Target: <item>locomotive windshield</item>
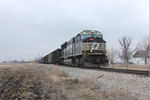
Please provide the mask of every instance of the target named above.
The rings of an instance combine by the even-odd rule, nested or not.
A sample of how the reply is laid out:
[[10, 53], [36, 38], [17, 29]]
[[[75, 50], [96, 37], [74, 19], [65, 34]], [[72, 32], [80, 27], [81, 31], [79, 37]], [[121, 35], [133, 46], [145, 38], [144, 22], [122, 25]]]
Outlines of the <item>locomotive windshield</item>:
[[92, 37], [92, 34], [82, 34], [81, 37], [82, 40], [87, 38]]
[[83, 40], [89, 38], [103, 38], [101, 34], [81, 34], [81, 39]]
[[102, 38], [102, 35], [100, 34], [93, 34], [92, 37], [97, 38], [95, 37]]

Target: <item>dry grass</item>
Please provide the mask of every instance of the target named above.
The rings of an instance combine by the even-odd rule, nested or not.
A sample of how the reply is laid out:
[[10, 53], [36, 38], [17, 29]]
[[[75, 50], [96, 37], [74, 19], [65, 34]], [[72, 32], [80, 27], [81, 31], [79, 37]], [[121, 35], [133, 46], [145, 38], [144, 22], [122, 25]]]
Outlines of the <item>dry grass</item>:
[[0, 67], [0, 100], [128, 100], [138, 100], [132, 96], [130, 96], [127, 92], [123, 91], [106, 91], [106, 90], [101, 83], [96, 83], [91, 80], [87, 79], [81, 79], [83, 80], [77, 79], [73, 79], [68, 76], [69, 75], [62, 70], [61, 70], [54, 67], [46, 67], [42, 65], [32, 64], [25, 64], [21, 66], [19, 65], [15, 65], [7, 67]]

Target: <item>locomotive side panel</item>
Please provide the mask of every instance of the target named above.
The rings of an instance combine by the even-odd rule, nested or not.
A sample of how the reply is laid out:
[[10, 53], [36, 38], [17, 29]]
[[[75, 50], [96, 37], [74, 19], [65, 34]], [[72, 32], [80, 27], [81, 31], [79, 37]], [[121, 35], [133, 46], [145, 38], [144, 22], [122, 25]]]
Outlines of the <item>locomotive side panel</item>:
[[73, 48], [75, 52], [74, 56], [77, 56], [82, 55], [82, 43], [83, 42], [79, 41], [75, 43], [75, 47]]
[[82, 55], [82, 45], [81, 47], [82, 43], [79, 33], [75, 38], [74, 49], [73, 47], [74, 51], [74, 56], [77, 56]]
[[76, 37], [67, 42], [66, 43], [66, 47], [62, 47], [61, 50], [62, 48], [62, 57], [65, 59], [70, 59], [72, 57], [79, 56], [77, 55], [82, 55], [82, 41], [81, 41], [79, 36]]
[[67, 42], [65, 42], [65, 43], [61, 45], [61, 57], [62, 59], [66, 58], [66, 54]]
[[72, 56], [73, 56], [73, 49], [72, 51], [73, 47], [73, 43], [72, 45], [73, 41], [72, 39], [68, 42], [67, 43], [67, 47], [66, 52], [67, 54], [66, 55], [68, 58]]

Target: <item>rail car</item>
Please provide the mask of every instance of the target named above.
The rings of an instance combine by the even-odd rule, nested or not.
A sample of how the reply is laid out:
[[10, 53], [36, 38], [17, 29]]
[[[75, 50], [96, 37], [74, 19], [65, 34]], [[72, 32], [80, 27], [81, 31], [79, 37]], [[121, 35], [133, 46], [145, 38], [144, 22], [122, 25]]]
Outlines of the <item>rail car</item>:
[[41, 63], [50, 64], [56, 64], [60, 62], [60, 59], [59, 59], [61, 55], [61, 49], [58, 49], [54, 51], [45, 56], [38, 60], [40, 61], [37, 62]]
[[104, 65], [108, 65], [108, 59], [106, 53], [106, 42], [103, 38], [103, 36], [101, 32], [94, 30], [84, 30], [78, 34], [69, 41], [66, 42], [62, 44], [60, 49], [58, 49], [43, 57], [39, 60], [40, 63], [55, 64], [64, 64], [77, 66], [88, 67], [92, 67]]

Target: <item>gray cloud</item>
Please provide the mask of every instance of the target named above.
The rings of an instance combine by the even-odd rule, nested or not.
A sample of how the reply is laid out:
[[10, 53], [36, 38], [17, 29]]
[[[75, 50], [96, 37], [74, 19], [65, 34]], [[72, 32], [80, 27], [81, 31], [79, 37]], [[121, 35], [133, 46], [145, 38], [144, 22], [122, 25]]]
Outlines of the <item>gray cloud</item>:
[[132, 36], [135, 43], [141, 40], [141, 39], [149, 34], [149, 0], [107, 0], [48, 0], [4, 0], [0, 2], [0, 47], [0, 61], [6, 60], [21, 59], [30, 60], [35, 58], [39, 54], [42, 56], [59, 47], [65, 41], [70, 39], [78, 33], [86, 29], [95, 29], [100, 31], [104, 34], [104, 38], [105, 38], [108, 44], [108, 49], [113, 47], [118, 48], [118, 38], [124, 35]]

